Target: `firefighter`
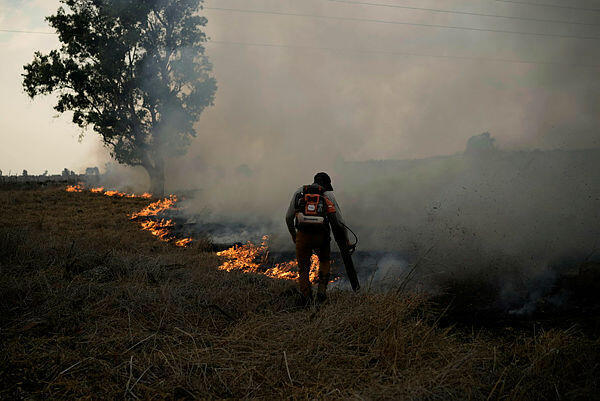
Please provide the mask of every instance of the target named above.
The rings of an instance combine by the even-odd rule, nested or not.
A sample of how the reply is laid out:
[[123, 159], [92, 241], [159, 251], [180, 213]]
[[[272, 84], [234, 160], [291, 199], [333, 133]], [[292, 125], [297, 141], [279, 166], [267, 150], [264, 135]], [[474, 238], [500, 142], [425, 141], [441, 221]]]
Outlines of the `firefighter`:
[[333, 189], [329, 175], [324, 172], [320, 172], [315, 175], [313, 184], [305, 185], [297, 190], [293, 196], [286, 214], [286, 223], [296, 249], [296, 253], [299, 270], [299, 277], [298, 284], [304, 306], [311, 303], [313, 299], [311, 285], [309, 277], [312, 254], [314, 250], [319, 259], [318, 284], [316, 299], [317, 303], [323, 303], [326, 299], [326, 291], [330, 276], [330, 269], [331, 251], [330, 244], [331, 234], [330, 225], [333, 230], [337, 241], [342, 241], [349, 244], [346, 228], [341, 215], [339, 206], [333, 194]]

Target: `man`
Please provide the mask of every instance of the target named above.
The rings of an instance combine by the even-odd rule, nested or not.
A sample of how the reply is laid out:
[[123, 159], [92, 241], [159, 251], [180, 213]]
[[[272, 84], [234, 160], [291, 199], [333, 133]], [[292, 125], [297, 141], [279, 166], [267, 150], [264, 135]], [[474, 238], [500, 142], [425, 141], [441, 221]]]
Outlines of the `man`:
[[299, 270], [299, 290], [303, 297], [303, 301], [306, 305], [312, 301], [312, 291], [309, 276], [312, 252], [315, 251], [319, 259], [317, 303], [323, 303], [326, 299], [326, 290], [330, 277], [330, 225], [334, 231], [337, 241], [343, 241], [348, 245], [348, 237], [344, 222], [339, 207], [333, 194], [333, 189], [329, 175], [324, 172], [315, 174], [313, 184], [304, 186], [295, 191], [286, 214], [286, 223], [296, 247], [296, 253]]

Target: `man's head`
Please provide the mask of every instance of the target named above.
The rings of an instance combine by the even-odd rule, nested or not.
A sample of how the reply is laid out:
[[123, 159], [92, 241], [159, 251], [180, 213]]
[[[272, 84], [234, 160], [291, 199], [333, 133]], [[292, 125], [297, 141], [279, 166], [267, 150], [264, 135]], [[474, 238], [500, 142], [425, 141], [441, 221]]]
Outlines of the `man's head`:
[[331, 179], [327, 173], [323, 172], [318, 172], [314, 177], [314, 182], [318, 184], [323, 187], [326, 191], [333, 191], [333, 188], [331, 184]]

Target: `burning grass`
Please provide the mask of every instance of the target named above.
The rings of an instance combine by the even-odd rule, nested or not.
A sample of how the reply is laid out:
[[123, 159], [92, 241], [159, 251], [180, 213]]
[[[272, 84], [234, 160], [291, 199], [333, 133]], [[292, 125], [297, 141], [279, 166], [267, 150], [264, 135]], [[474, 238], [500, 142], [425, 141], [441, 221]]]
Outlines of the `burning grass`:
[[[247, 273], [262, 274], [271, 278], [290, 280], [295, 280], [299, 278], [297, 261], [286, 262], [269, 265], [267, 260], [268, 258], [268, 236], [264, 236], [260, 245], [256, 245], [249, 242], [244, 245], [236, 245], [223, 251], [217, 252], [217, 255], [222, 257], [226, 260], [217, 268], [227, 271], [239, 271]], [[312, 255], [309, 277], [310, 281], [314, 283], [318, 282], [318, 271], [319, 261], [317, 255]]]
[[[139, 198], [149, 199], [153, 196], [149, 193], [145, 193], [138, 195], [131, 193], [126, 193], [115, 190], [105, 190], [104, 187], [94, 187], [89, 189], [89, 191], [93, 193], [103, 194], [107, 196], [116, 197]], [[75, 185], [67, 185], [65, 190], [68, 192], [82, 192], [88, 190], [85, 186], [83, 183], [79, 183]]]
[[[175, 226], [174, 220], [159, 217], [165, 213], [178, 210], [176, 205], [177, 201], [177, 196], [171, 195], [168, 197], [151, 203], [139, 211], [131, 214], [131, 220], [139, 220], [141, 229], [148, 231], [159, 240], [165, 242], [170, 242], [179, 247], [185, 247], [189, 245], [193, 242], [193, 238], [179, 238], [173, 233]], [[103, 187], [89, 188], [89, 191], [94, 194], [101, 194], [111, 197], [117, 197], [151, 199], [152, 195], [148, 193], [143, 193], [142, 195], [120, 192], [116, 190], [106, 190]], [[75, 186], [70, 185], [66, 187], [66, 192], [82, 192], [86, 190], [85, 186], [81, 182]]]
[[141, 210], [132, 214], [130, 219], [134, 219], [150, 217], [157, 217], [161, 213], [167, 210], [175, 208], [175, 205], [177, 201], [177, 197], [172, 195], [168, 197], [151, 203], [145, 207]]
[[[81, 192], [85, 190], [84, 186], [81, 184], [78, 184], [74, 185], [67, 185], [66, 190], [68, 192]], [[92, 191], [95, 192], [97, 191]]]
[[39, 190], [2, 190], [0, 196], [4, 209], [0, 217], [0, 329], [2, 351], [0, 361], [0, 399], [234, 399], [249, 398], [278, 399], [551, 400], [596, 400], [599, 389], [600, 343], [599, 336], [582, 333], [576, 326], [568, 329], [510, 329], [496, 331], [439, 327], [440, 313], [420, 295], [331, 292], [329, 303], [318, 309], [296, 309], [292, 282], [242, 272], [218, 270], [221, 259], [195, 242], [183, 249], [148, 236], [130, 216], [149, 205], [147, 199], [101, 196], [87, 191], [68, 193], [62, 188]]
[[[193, 238], [178, 238], [173, 233], [176, 224], [170, 219], [159, 218], [160, 215], [166, 212], [177, 210], [176, 204], [177, 200], [177, 196], [171, 195], [169, 197], [153, 202], [138, 212], [132, 214], [130, 219], [140, 221], [141, 228], [148, 231], [158, 239], [165, 242], [170, 242], [179, 247], [185, 247], [189, 245], [193, 242]], [[141, 196], [146, 198], [147, 193]]]

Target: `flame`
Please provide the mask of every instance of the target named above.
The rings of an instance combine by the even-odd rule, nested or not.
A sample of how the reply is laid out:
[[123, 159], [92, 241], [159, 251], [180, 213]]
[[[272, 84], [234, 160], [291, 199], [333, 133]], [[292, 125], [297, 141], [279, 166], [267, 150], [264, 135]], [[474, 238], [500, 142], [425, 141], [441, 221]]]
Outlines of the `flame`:
[[[127, 196], [129, 195], [115, 190], [109, 190], [104, 192], [104, 195], [114, 197], [112, 196], [122, 197], [126, 197], [124, 196], [133, 197], [131, 196]], [[134, 195], [133, 195], [134, 198], [136, 196]]]
[[175, 205], [178, 200], [175, 195], [170, 195], [170, 196], [161, 200], [151, 203], [147, 206], [138, 212], [132, 214], [131, 219], [135, 219], [143, 217], [155, 217], [160, 213], [167, 210], [171, 209], [175, 209]]
[[[169, 197], [153, 202], [138, 212], [132, 213], [131, 220], [140, 220], [140, 227], [144, 230], [148, 231], [158, 239], [165, 242], [170, 242], [179, 247], [186, 247], [193, 242], [193, 238], [177, 238], [172, 233], [176, 223], [169, 219], [158, 219], [158, 214], [168, 210], [176, 210], [176, 203], [178, 200], [175, 195], [170, 195]], [[102, 187], [90, 188], [90, 192], [112, 197], [141, 198], [148, 199], [152, 198], [152, 194], [146, 192], [141, 195], [130, 194], [114, 190], [105, 190], [103, 186]], [[79, 183], [75, 186], [67, 186], [66, 192], [82, 192], [85, 188], [83, 183]]]
[[[142, 198], [149, 199], [153, 196], [151, 194], [146, 192], [141, 195], [137, 195], [132, 193], [131, 194], [122, 192], [115, 190], [104, 190], [104, 187], [96, 187], [94, 188], [90, 188], [90, 192], [95, 193], [103, 194], [107, 196], [116, 197], [120, 197], [135, 198], [139, 197]], [[65, 188], [67, 192], [82, 192], [85, 188], [84, 184], [80, 182], [76, 186], [69, 185]]]
[[[223, 251], [217, 252], [217, 255], [225, 258], [225, 260], [219, 267], [220, 270], [230, 271], [237, 270], [247, 273], [258, 273], [273, 278], [290, 280], [294, 280], [298, 279], [298, 266], [296, 261], [285, 262], [276, 264], [270, 267], [265, 268], [264, 261], [268, 252], [268, 236], [264, 236], [260, 245], [256, 245], [250, 242], [244, 245], [236, 245]], [[317, 282], [318, 278], [318, 270], [319, 260], [316, 255], [312, 255], [309, 277], [312, 282]]]
[[82, 183], [78, 183], [77, 185], [69, 185], [66, 187], [66, 191], [69, 192], [82, 192], [84, 189], [84, 187]]
[[174, 243], [175, 245], [181, 247], [185, 247], [191, 243], [193, 242], [192, 238], [181, 238], [183, 239], [175, 240]]
[[140, 225], [142, 229], [149, 231], [152, 235], [156, 236], [159, 240], [167, 242], [171, 239], [170, 237], [171, 231], [175, 225], [173, 221], [169, 220], [161, 219], [160, 221], [150, 220], [141, 222]]
[[[266, 262], [268, 254], [268, 236], [263, 236], [261, 244], [257, 245], [250, 242], [244, 245], [236, 245], [216, 254], [226, 260], [219, 266], [220, 270], [230, 271], [237, 270], [247, 273], [258, 273], [272, 278], [290, 280], [297, 280], [299, 276], [298, 271], [298, 265], [296, 261], [283, 262], [267, 267]], [[159, 240], [165, 242], [170, 242], [179, 247], [186, 247], [193, 242], [193, 238], [176, 238], [172, 232], [175, 227], [175, 222], [170, 219], [158, 218], [159, 214], [169, 210], [177, 210], [178, 199], [174, 194], [151, 203], [139, 211], [131, 215], [131, 220], [139, 220], [141, 229], [148, 231]], [[98, 193], [106, 196], [150, 199], [152, 195], [146, 192], [141, 195], [129, 194], [113, 190], [104, 190], [104, 187], [90, 188], [91, 193]], [[318, 270], [319, 260], [316, 255], [312, 255], [309, 276], [310, 281], [314, 283], [318, 281]], [[85, 188], [81, 182], [74, 186], [67, 186], [66, 192], [82, 192]]]
[[[186, 238], [176, 239], [171, 233], [176, 224], [172, 220], [163, 219], [159, 220], [152, 220], [158, 217], [159, 214], [168, 210], [177, 210], [176, 203], [178, 200], [175, 195], [170, 195], [169, 197], [153, 202], [138, 212], [133, 213], [130, 218], [133, 220], [144, 220], [140, 222], [141, 228], [148, 231], [162, 241], [168, 242], [171, 241], [177, 246], [181, 247], [185, 247], [194, 241], [188, 237]], [[150, 194], [144, 193], [142, 197], [151, 196]]]

